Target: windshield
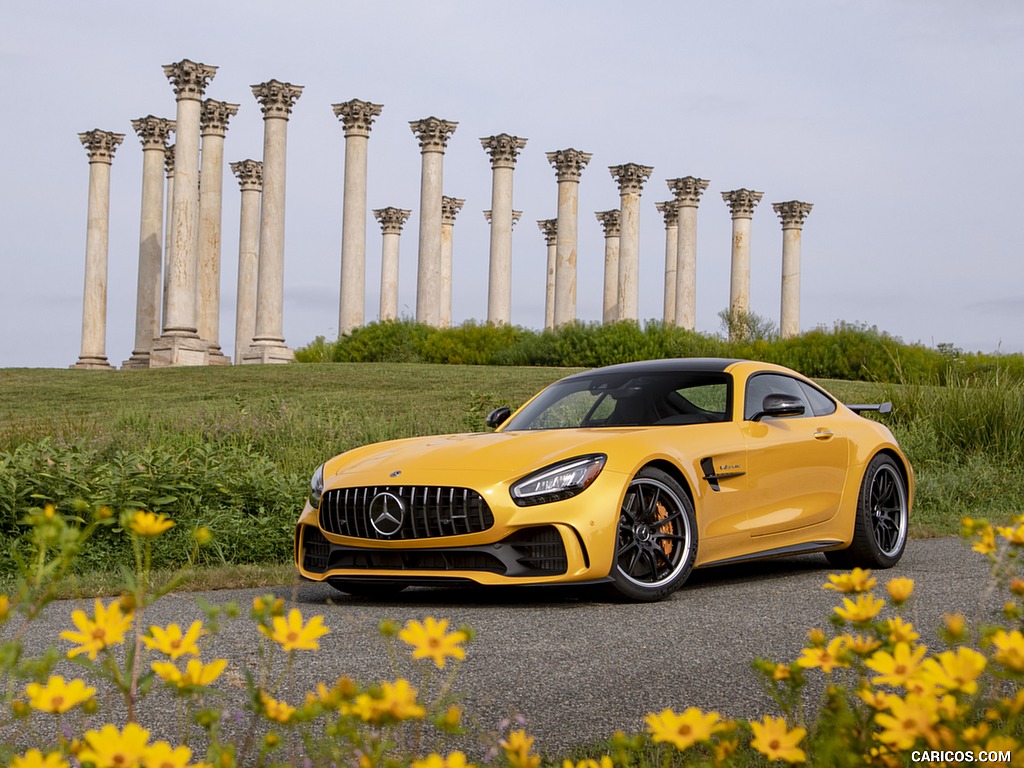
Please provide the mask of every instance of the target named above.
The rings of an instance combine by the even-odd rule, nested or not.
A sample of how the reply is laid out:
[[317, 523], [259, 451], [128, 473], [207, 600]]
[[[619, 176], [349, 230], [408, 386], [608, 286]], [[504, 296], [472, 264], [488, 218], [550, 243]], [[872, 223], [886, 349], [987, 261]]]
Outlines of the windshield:
[[503, 431], [600, 427], [664, 426], [725, 421], [731, 405], [731, 376], [721, 373], [687, 372], [658, 372], [639, 375], [622, 373], [575, 377], [555, 383], [541, 393], [506, 425]]

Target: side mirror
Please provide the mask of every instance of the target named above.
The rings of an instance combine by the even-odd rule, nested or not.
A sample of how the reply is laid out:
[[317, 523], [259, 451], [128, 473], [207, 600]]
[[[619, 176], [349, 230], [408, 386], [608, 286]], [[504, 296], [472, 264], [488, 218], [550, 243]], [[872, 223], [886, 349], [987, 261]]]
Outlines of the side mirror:
[[800, 399], [792, 395], [776, 394], [769, 394], [764, 398], [761, 411], [753, 416], [753, 421], [760, 421], [764, 416], [779, 417], [786, 417], [803, 415], [806, 408]]
[[498, 427], [506, 421], [507, 421], [511, 413], [511, 409], [506, 406], [502, 406], [491, 411], [486, 418], [486, 422], [487, 426], [493, 429]]

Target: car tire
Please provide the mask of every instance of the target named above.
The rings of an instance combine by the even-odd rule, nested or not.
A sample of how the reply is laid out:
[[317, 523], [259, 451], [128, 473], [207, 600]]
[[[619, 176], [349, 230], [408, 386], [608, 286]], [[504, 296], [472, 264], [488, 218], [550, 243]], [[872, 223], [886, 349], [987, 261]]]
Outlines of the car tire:
[[905, 549], [909, 523], [909, 508], [907, 486], [901, 469], [889, 455], [879, 453], [869, 463], [862, 482], [855, 515], [852, 542], [846, 549], [825, 552], [827, 559], [834, 566], [842, 568], [890, 568], [899, 561]]
[[683, 584], [692, 570], [696, 558], [698, 537], [695, 512], [689, 495], [672, 476], [657, 468], [644, 467], [631, 481], [625, 493], [617, 527], [615, 556], [611, 570], [612, 586], [617, 595], [638, 602], [652, 602], [664, 599]]
[[354, 596], [372, 598], [384, 598], [398, 593], [404, 590], [407, 585], [401, 583], [382, 581], [378, 582], [372, 581], [362, 581], [334, 578], [327, 580], [329, 584], [337, 590], [346, 594]]

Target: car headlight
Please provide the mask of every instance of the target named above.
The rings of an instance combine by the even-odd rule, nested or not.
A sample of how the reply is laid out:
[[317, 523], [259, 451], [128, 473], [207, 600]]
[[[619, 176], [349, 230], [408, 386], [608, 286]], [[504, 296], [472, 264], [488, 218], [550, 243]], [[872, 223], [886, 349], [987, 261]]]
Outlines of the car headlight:
[[324, 486], [324, 476], [323, 478], [324, 465], [320, 465], [313, 474], [310, 484], [309, 505], [314, 508], [319, 508]]
[[595, 454], [564, 461], [536, 472], [515, 483], [510, 490], [511, 496], [517, 505], [526, 506], [553, 502], [573, 497], [587, 488], [598, 476], [604, 467], [607, 457], [603, 454]]

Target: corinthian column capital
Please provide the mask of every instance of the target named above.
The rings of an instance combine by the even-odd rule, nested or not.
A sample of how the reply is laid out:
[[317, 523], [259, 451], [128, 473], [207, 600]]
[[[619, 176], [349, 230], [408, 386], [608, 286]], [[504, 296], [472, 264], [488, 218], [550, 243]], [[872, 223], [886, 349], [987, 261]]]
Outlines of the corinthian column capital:
[[527, 139], [510, 135], [506, 133], [480, 138], [482, 147], [490, 155], [492, 168], [511, 168], [515, 166], [519, 151], [525, 147]]
[[538, 227], [545, 237], [546, 245], [551, 246], [556, 245], [557, 241], [557, 219], [537, 220]]
[[697, 207], [702, 194], [708, 185], [710, 181], [691, 176], [666, 180], [668, 187], [675, 197], [675, 202], [682, 207]]
[[644, 166], [633, 163], [628, 163], [622, 165], [610, 166], [609, 170], [613, 178], [619, 184], [620, 195], [629, 194], [640, 194], [645, 183], [653, 171], [653, 167]]
[[179, 62], [163, 66], [165, 75], [170, 81], [174, 89], [177, 100], [201, 100], [204, 94], [205, 88], [217, 71], [217, 67], [191, 61], [186, 58]]
[[663, 214], [665, 224], [666, 228], [678, 226], [679, 216], [679, 206], [675, 200], [660, 202], [655, 204], [656, 209]]
[[382, 229], [382, 234], [400, 234], [403, 226], [411, 214], [411, 210], [399, 209], [395, 207], [388, 207], [381, 209], [374, 209], [373, 214], [380, 224]]
[[238, 180], [241, 190], [244, 191], [250, 190], [261, 191], [262, 187], [262, 162], [250, 159], [230, 163], [230, 168]]
[[803, 224], [807, 216], [811, 211], [813, 204], [794, 200], [790, 201], [773, 204], [773, 209], [779, 216], [784, 230], [789, 229], [802, 229]]
[[275, 117], [287, 119], [291, 112], [295, 102], [301, 95], [304, 87], [272, 79], [263, 83], [257, 84], [251, 86], [253, 94], [260, 104], [264, 118]]
[[240, 105], [228, 103], [211, 99], [207, 99], [202, 102], [200, 122], [202, 135], [225, 135], [230, 117], [236, 114]]
[[763, 192], [759, 192], [748, 189], [743, 188], [735, 190], [721, 193], [723, 199], [727, 204], [730, 209], [733, 218], [752, 218], [753, 210], [763, 197]]
[[411, 129], [419, 141], [421, 152], [444, 152], [448, 139], [455, 131], [458, 123], [440, 119], [433, 116], [416, 121], [409, 121]]
[[353, 99], [345, 102], [332, 105], [333, 112], [343, 123], [346, 138], [352, 136], [368, 137], [375, 118], [381, 114], [383, 105], [368, 102], [357, 99]]
[[457, 214], [463, 207], [465, 200], [447, 196], [442, 196], [442, 223], [448, 225], [453, 225]]
[[169, 134], [174, 130], [175, 121], [149, 115], [145, 117], [130, 121], [139, 138], [144, 149], [166, 149]]
[[603, 229], [605, 238], [616, 237], [620, 237], [620, 208], [610, 210], [595, 212], [596, 217]]
[[587, 153], [571, 148], [545, 153], [549, 163], [553, 165], [556, 171], [557, 182], [570, 181], [579, 181], [583, 168], [587, 165], [592, 157], [592, 153]]
[[175, 144], [170, 144], [164, 148], [164, 166], [165, 174], [169, 177], [174, 176], [175, 160]]
[[117, 147], [123, 140], [125, 135], [106, 131], [95, 129], [90, 131], [79, 134], [79, 139], [88, 152], [90, 163], [103, 163], [110, 164]]

